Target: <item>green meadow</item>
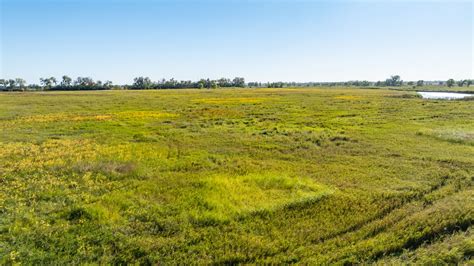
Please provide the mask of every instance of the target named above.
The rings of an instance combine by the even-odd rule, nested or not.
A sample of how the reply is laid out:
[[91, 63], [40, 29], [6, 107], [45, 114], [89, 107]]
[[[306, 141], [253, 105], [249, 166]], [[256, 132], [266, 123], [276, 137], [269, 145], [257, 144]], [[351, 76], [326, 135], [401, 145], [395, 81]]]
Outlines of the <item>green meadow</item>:
[[0, 264], [195, 264], [272, 263], [329, 264], [366, 263], [385, 264], [418, 263], [423, 264], [474, 263], [474, 238], [472, 226], [474, 219], [474, 100], [427, 100], [417, 97], [415, 92], [377, 89], [325, 88], [286, 88], [275, 89], [162, 90], [0, 93]]

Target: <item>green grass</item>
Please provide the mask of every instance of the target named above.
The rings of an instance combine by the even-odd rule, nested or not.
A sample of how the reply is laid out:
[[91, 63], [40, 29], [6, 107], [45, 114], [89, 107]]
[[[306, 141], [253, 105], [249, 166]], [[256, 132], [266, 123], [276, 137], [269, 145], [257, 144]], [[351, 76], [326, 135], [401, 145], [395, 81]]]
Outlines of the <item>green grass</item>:
[[472, 224], [474, 220], [474, 101], [421, 100], [414, 92], [377, 89], [313, 88], [290, 88], [286, 89], [254, 89], [0, 93], [0, 264], [44, 264], [195, 263], [376, 263], [381, 264], [420, 263], [470, 263], [473, 256]]

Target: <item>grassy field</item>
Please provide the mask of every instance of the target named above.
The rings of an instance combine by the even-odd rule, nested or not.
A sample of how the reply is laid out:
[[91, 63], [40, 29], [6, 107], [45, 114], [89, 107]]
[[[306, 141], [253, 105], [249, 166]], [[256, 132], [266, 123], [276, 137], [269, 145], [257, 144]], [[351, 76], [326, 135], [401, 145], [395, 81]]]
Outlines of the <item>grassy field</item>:
[[0, 93], [0, 264], [20, 263], [31, 264], [100, 263], [302, 263], [306, 264], [366, 262], [371, 263], [472, 263], [474, 252], [473, 222], [474, 218], [474, 101], [424, 100], [405, 90], [319, 89], [251, 89], [6, 93]]

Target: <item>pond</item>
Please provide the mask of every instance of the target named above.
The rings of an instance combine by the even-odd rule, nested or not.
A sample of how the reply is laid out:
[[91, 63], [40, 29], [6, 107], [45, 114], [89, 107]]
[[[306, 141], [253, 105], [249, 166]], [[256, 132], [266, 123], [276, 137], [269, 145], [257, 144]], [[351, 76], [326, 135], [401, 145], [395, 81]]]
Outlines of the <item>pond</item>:
[[460, 99], [468, 97], [473, 97], [474, 95], [474, 94], [461, 93], [449, 92], [416, 92], [421, 95], [422, 98], [427, 99], [449, 99], [447, 100], [456, 99]]

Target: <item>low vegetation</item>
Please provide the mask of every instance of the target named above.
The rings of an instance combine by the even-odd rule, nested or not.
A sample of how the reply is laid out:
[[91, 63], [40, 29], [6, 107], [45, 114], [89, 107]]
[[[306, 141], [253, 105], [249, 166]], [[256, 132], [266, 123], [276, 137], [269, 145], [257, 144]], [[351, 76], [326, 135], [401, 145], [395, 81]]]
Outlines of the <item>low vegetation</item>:
[[137, 263], [147, 264], [240, 263], [300, 263], [305, 264], [360, 263], [397, 264], [410, 262], [433, 264], [473, 262], [474, 244], [472, 225], [474, 218], [474, 142], [473, 101], [425, 100], [408, 91], [331, 88], [175, 90], [0, 93], [0, 264], [72, 264], [95, 263], [106, 264]]

